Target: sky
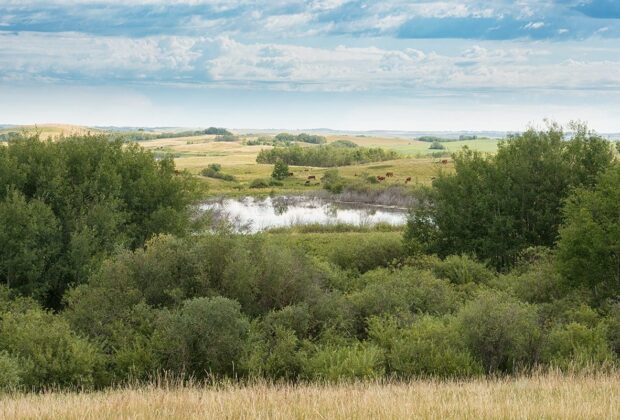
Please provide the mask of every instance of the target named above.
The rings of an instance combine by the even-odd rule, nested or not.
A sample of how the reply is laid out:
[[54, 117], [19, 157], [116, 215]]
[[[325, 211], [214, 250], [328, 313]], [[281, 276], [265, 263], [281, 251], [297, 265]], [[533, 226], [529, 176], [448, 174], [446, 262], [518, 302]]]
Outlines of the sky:
[[444, 0], [440, 1], [282, 0], [260, 1], [241, 0], [0, 0], [0, 124], [65, 123], [88, 125], [259, 128], [328, 128], [344, 130], [483, 130], [516, 131], [549, 119], [565, 124], [572, 120], [585, 121], [598, 132], [620, 132], [620, 0]]

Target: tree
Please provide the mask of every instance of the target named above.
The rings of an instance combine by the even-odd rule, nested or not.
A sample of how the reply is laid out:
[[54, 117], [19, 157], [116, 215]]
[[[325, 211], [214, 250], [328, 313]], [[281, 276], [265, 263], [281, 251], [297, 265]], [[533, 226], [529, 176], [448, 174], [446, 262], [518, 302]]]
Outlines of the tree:
[[280, 159], [275, 162], [273, 171], [272, 176], [273, 178], [278, 180], [282, 180], [288, 177], [289, 171], [288, 165], [282, 160]]
[[565, 209], [566, 221], [560, 231], [560, 238], [558, 242], [558, 263], [560, 271], [568, 282], [574, 286], [585, 286], [594, 290], [596, 297], [602, 298], [620, 295], [620, 164], [615, 164], [602, 175], [594, 190], [579, 189], [568, 200]]
[[60, 237], [61, 233], [58, 221], [49, 206], [36, 199], [27, 202], [23, 194], [17, 191], [11, 191], [5, 201], [0, 201], [0, 277], [7, 286], [16, 289], [22, 294], [40, 297], [48, 291], [49, 286], [42, 281], [61, 248]]
[[481, 260], [488, 261], [498, 269], [504, 269], [513, 265], [520, 251], [531, 246], [554, 246], [562, 219], [562, 204], [574, 187], [591, 188], [599, 174], [611, 164], [613, 157], [610, 143], [582, 126], [574, 126], [575, 132], [571, 140], [566, 140], [560, 127], [552, 125], [545, 131], [529, 130], [500, 144], [496, 156], [489, 156], [465, 148], [454, 156], [456, 173], [440, 173], [418, 215], [414, 208], [405, 237], [413, 250], [438, 253], [441, 257], [453, 254], [473, 253]]

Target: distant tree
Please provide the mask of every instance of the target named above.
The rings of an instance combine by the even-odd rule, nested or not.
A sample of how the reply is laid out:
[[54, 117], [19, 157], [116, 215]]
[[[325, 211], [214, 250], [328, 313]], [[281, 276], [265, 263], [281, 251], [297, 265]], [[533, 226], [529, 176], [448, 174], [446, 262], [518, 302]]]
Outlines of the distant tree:
[[225, 128], [209, 127], [203, 131], [204, 134], [211, 135], [232, 135], [232, 133], [226, 129]]
[[445, 150], [445, 147], [441, 142], [437, 141], [433, 141], [431, 145], [430, 144], [429, 149], [438, 150]]
[[272, 174], [272, 178], [279, 180], [282, 180], [288, 177], [289, 172], [289, 168], [287, 164], [282, 160], [277, 160], [274, 165], [274, 168]]

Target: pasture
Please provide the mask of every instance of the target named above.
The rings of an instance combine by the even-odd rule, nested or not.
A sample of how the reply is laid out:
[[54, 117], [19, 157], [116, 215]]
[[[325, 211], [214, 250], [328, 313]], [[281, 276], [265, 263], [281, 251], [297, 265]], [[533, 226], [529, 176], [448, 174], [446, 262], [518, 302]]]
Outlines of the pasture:
[[44, 418], [49, 419], [145, 419], [149, 418], [178, 419], [212, 418], [217, 419], [356, 419], [457, 418], [462, 419], [519, 418], [608, 419], [617, 417], [620, 410], [620, 377], [616, 374], [604, 376], [576, 376], [557, 374], [512, 378], [457, 381], [419, 380], [407, 383], [372, 383], [292, 385], [259, 383], [246, 385], [227, 384], [212, 386], [149, 386], [90, 393], [53, 392], [40, 394], [21, 394], [9, 395], [0, 400], [0, 417], [18, 419]]
[[[263, 145], [244, 145], [244, 141], [257, 137], [252, 135], [243, 135], [238, 142], [215, 142], [213, 136], [204, 136], [150, 140], [139, 142], [143, 147], [159, 155], [173, 154], [178, 169], [188, 171], [193, 174], [198, 174], [211, 163], [221, 164], [223, 173], [233, 175], [238, 182], [230, 182], [217, 179], [200, 178], [209, 185], [209, 195], [236, 194], [252, 194], [260, 191], [248, 190], [247, 185], [256, 178], [270, 178], [274, 165], [255, 163], [259, 150], [272, 147]], [[453, 170], [449, 158], [434, 158], [427, 154], [434, 151], [428, 149], [430, 143], [396, 138], [364, 137], [337, 135], [327, 137], [327, 142], [331, 143], [340, 140], [348, 140], [364, 147], [380, 147], [397, 151], [403, 155], [403, 159], [339, 167], [339, 174], [349, 180], [360, 179], [367, 176], [384, 176], [389, 172], [395, 173], [393, 177], [389, 177], [375, 188], [393, 185], [405, 185], [406, 178], [411, 178], [409, 185], [428, 185], [440, 170]], [[320, 188], [319, 180], [329, 168], [320, 168], [304, 166], [290, 166], [290, 170], [294, 175], [283, 181], [284, 185], [278, 189], [288, 193], [299, 192]], [[450, 151], [455, 151], [464, 145], [484, 151], [495, 151], [496, 140], [474, 140], [461, 142], [445, 143]], [[317, 180], [306, 185], [309, 176], [315, 176]], [[447, 165], [440, 162], [446, 159], [450, 162]], [[303, 147], [315, 147], [310, 144]]]

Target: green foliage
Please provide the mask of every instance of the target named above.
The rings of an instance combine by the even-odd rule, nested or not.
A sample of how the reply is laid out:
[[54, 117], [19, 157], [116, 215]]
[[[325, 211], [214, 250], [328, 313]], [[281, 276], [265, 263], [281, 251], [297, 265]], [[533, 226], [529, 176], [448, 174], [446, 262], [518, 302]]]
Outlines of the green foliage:
[[207, 177], [225, 180], [226, 181], [235, 181], [235, 177], [231, 175], [222, 173], [220, 164], [212, 163], [214, 164], [209, 164], [207, 168], [206, 168], [201, 171], [201, 175]]
[[442, 143], [436, 140], [434, 141], [433, 141], [429, 147], [429, 149], [438, 150], [445, 150], [446, 148]]
[[518, 368], [530, 366], [535, 362], [536, 353], [540, 343], [541, 331], [539, 326], [536, 308], [530, 305], [519, 302], [507, 295], [495, 292], [484, 292], [476, 299], [465, 304], [457, 314], [458, 329], [468, 349], [482, 364], [486, 372], [513, 372]]
[[276, 179], [277, 180], [282, 180], [287, 178], [288, 177], [289, 169], [288, 165], [283, 161], [281, 160], [277, 160], [274, 165], [274, 168], [272, 174], [272, 178]]
[[520, 251], [531, 246], [551, 246], [555, 243], [562, 218], [561, 205], [574, 187], [592, 188], [599, 174], [611, 165], [612, 155], [610, 143], [583, 127], [576, 127], [576, 132], [572, 139], [566, 140], [562, 131], [557, 126], [552, 126], [546, 131], [528, 131], [500, 144], [496, 156], [486, 156], [466, 148], [454, 156], [455, 174], [441, 173], [435, 181], [427, 203], [412, 213], [406, 237], [414, 250], [437, 253], [442, 256], [472, 252], [478, 259], [489, 262], [497, 268], [504, 269], [513, 265]]
[[189, 375], [200, 378], [213, 374], [218, 375], [233, 374], [239, 361], [242, 351], [246, 344], [249, 325], [247, 318], [241, 313], [240, 306], [237, 302], [221, 297], [212, 298], [198, 298], [186, 301], [179, 310], [163, 315], [157, 327], [154, 339], [164, 367], [179, 372], [184, 372]]
[[355, 143], [349, 140], [338, 140], [331, 143], [329, 144], [334, 147], [353, 148], [358, 148], [359, 146]]
[[546, 341], [541, 351], [541, 361], [557, 368], [568, 369], [590, 368], [596, 366], [613, 365], [618, 360], [610, 347], [606, 337], [607, 332], [604, 324], [600, 324], [595, 327], [589, 327], [576, 322], [572, 322], [568, 324], [555, 326], [549, 333]]
[[[64, 137], [58, 141], [43, 141], [36, 137], [23, 137], [9, 142], [0, 152], [0, 217], [0, 232], [4, 265], [0, 274], [4, 280], [24, 293], [37, 295], [47, 306], [58, 308], [64, 291], [68, 285], [83, 282], [102, 260], [119, 246], [138, 247], [149, 237], [158, 233], [184, 234], [189, 225], [188, 205], [193, 198], [193, 184], [186, 176], [175, 176], [174, 163], [170, 157], [156, 161], [151, 153], [145, 151], [136, 144], [125, 145], [120, 141], [111, 141], [103, 136]], [[24, 250], [26, 246], [28, 250], [12, 256], [11, 250]]]
[[261, 150], [256, 159], [257, 163], [266, 164], [274, 164], [277, 160], [281, 160], [289, 165], [304, 166], [327, 167], [343, 166], [375, 162], [396, 159], [400, 156], [394, 151], [389, 151], [379, 148], [345, 148], [329, 145], [325, 145], [313, 147], [302, 147], [298, 145], [292, 145], [284, 147], [275, 147], [269, 150], [265, 149]]
[[602, 175], [599, 182], [593, 190], [579, 189], [568, 201], [565, 209], [566, 221], [560, 232], [560, 239], [558, 243], [558, 268], [571, 286], [584, 286], [594, 291], [599, 299], [618, 296], [620, 287], [620, 164], [615, 164]]
[[437, 277], [446, 279], [455, 284], [480, 283], [485, 284], [490, 282], [494, 276], [492, 272], [484, 265], [465, 255], [459, 256], [453, 255], [447, 257], [442, 261], [436, 264], [433, 268], [433, 272]]
[[297, 136], [287, 133], [281, 133], [276, 135], [274, 139], [276, 143], [289, 144], [295, 142], [299, 142], [315, 144], [322, 144], [326, 142], [325, 137], [316, 135], [310, 135], [305, 133], [301, 133]]
[[8, 312], [1, 314], [0, 325], [0, 352], [6, 352], [19, 360], [20, 379], [25, 387], [40, 389], [53, 385], [64, 386], [91, 387], [97, 385], [98, 372], [102, 367], [103, 358], [98, 349], [91, 343], [79, 337], [72, 332], [67, 322], [52, 314], [39, 309], [29, 309], [23, 312]]
[[226, 129], [225, 128], [209, 127], [203, 131], [204, 134], [209, 135], [232, 135], [232, 133]]
[[249, 188], [256, 189], [262, 188], [266, 188], [270, 187], [270, 182], [271, 181], [260, 178], [259, 178], [252, 180], [249, 186]]
[[230, 133], [226, 134], [216, 135], [214, 139], [215, 142], [234, 142], [239, 140], [240, 139], [236, 136]]
[[325, 189], [333, 193], [337, 194], [342, 192], [346, 184], [346, 180], [340, 176], [337, 169], [330, 169], [326, 171], [321, 179], [322, 184]]
[[390, 317], [372, 317], [369, 321], [369, 338], [384, 350], [388, 372], [402, 378], [406, 378], [426, 376], [446, 378], [466, 377], [483, 373], [482, 365], [477, 362], [461, 342], [450, 319], [438, 318], [425, 315], [406, 327], [399, 327], [397, 319]]
[[330, 381], [351, 380], [355, 379], [362, 380], [369, 380], [376, 379], [382, 376], [384, 372], [382, 364], [382, 354], [381, 350], [372, 344], [362, 343], [355, 343], [344, 346], [332, 345], [319, 346], [306, 361], [304, 365], [304, 376], [311, 379]]
[[14, 390], [21, 384], [23, 372], [19, 364], [19, 360], [17, 358], [13, 357], [5, 351], [0, 351], [0, 392]]

